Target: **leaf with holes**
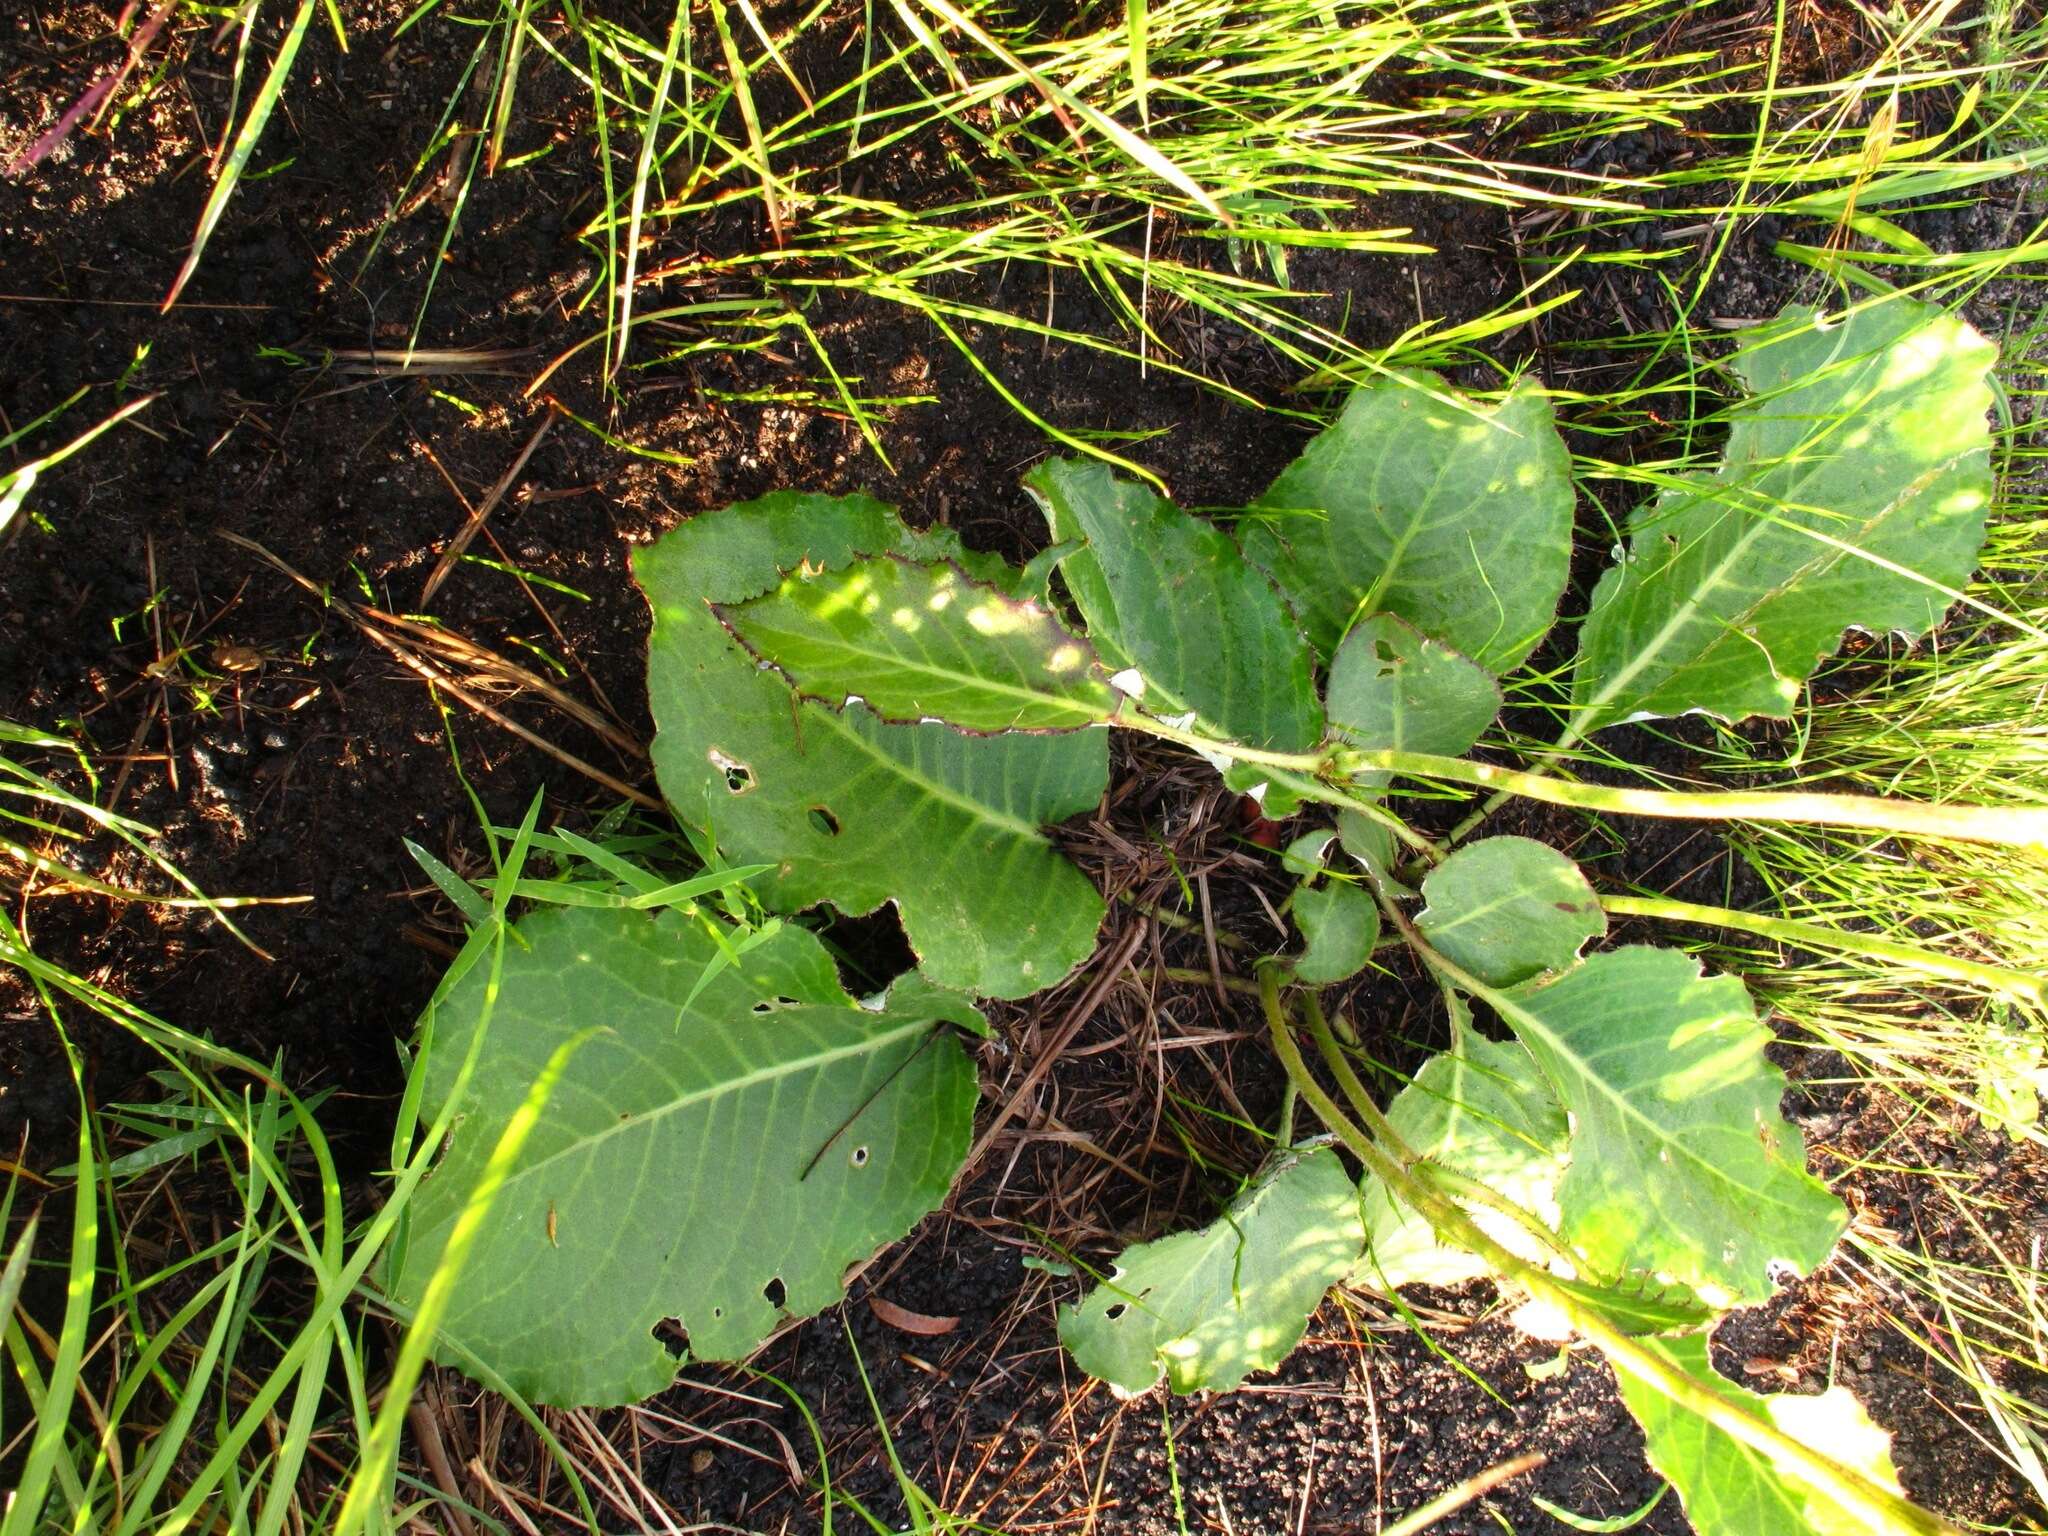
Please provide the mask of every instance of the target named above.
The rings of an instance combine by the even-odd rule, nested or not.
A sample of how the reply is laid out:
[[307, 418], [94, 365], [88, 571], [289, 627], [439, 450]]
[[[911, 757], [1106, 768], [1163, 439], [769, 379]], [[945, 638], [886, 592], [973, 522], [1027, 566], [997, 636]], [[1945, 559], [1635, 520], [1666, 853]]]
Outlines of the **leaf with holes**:
[[1317, 436], [1260, 498], [1238, 531], [1247, 555], [1269, 572], [1294, 606], [1317, 650], [1329, 656], [1359, 618], [1391, 613], [1496, 674], [1525, 658], [1552, 625], [1568, 573], [1574, 497], [1567, 454], [1542, 389], [1525, 383], [1491, 406], [1460, 395], [1431, 373], [1401, 372], [1354, 392], [1336, 423]]
[[1254, 1370], [1274, 1370], [1294, 1348], [1326, 1291], [1353, 1267], [1362, 1245], [1358, 1192], [1335, 1153], [1326, 1148], [1288, 1156], [1249, 1185], [1225, 1214], [1206, 1227], [1133, 1246], [1120, 1255], [1112, 1274], [1078, 1304], [1060, 1308], [1059, 1335], [1081, 1368], [1131, 1395], [1148, 1390], [1164, 1376], [1173, 1391], [1230, 1390]]
[[1100, 896], [1042, 829], [1096, 805], [1107, 784], [1106, 731], [976, 737], [933, 724], [891, 724], [861, 704], [835, 711], [798, 698], [782, 675], [762, 668], [711, 611], [710, 603], [740, 603], [778, 588], [787, 569], [842, 570], [861, 557], [894, 554], [925, 562], [944, 559], [1000, 586], [1016, 574], [986, 557], [969, 556], [943, 531], [915, 534], [871, 498], [781, 494], [696, 517], [636, 554], [635, 572], [654, 613], [647, 668], [650, 704], [658, 731], [652, 754], [663, 793], [679, 816], [711, 835], [732, 861], [770, 863], [753, 888], [774, 911], [794, 912], [825, 901], [855, 916], [894, 900], [925, 971], [942, 984], [982, 995], [1020, 997], [1057, 982], [1092, 951], [1104, 909]]
[[1696, 961], [1679, 951], [1630, 946], [1594, 955], [1543, 986], [1504, 991], [1467, 976], [1471, 991], [1501, 1015], [1532, 1055], [1571, 1121], [1570, 1162], [1558, 1189], [1562, 1234], [1602, 1278], [1646, 1272], [1689, 1287], [1714, 1304], [1767, 1300], [1781, 1267], [1808, 1274], [1828, 1258], [1846, 1223], [1841, 1203], [1804, 1168], [1802, 1137], [1778, 1113], [1786, 1077], [1762, 1052], [1771, 1039], [1737, 978], [1703, 976]]
[[[1332, 660], [1325, 695], [1331, 730], [1356, 747], [1455, 756], [1470, 750], [1498, 714], [1502, 701], [1498, 684], [1483, 668], [1399, 619], [1383, 613], [1361, 620], [1345, 637]], [[1380, 789], [1390, 775], [1370, 772], [1357, 781], [1366, 788]]]
[[1142, 485], [1118, 479], [1099, 461], [1047, 460], [1027, 475], [1024, 484], [1044, 511], [1054, 541], [1084, 540], [1059, 568], [1096, 644], [1143, 677], [1142, 703], [1149, 713], [1166, 716], [1192, 711], [1211, 730], [1242, 745], [1279, 751], [1306, 751], [1320, 742], [1324, 719], [1315, 695], [1310, 654], [1297, 625], [1266, 575], [1249, 563], [1226, 531], [1179, 509]]
[[1491, 985], [1509, 986], [1574, 963], [1584, 942], [1606, 933], [1605, 912], [1576, 864], [1546, 845], [1518, 836], [1498, 836], [1478, 841], [1455, 851], [1423, 880], [1422, 891], [1429, 905], [1416, 919], [1418, 929], [1442, 955]]
[[[1618, 1376], [1623, 1398], [1643, 1429], [1647, 1460], [1679, 1491], [1688, 1521], [1699, 1536], [1864, 1536], [1877, 1527], [1792, 1473], [1785, 1465], [1749, 1447], [1626, 1374]], [[1723, 1377], [1712, 1368], [1707, 1337], [1696, 1334], [1652, 1343], [1647, 1346], [1738, 1411], [1765, 1422], [1888, 1489], [1899, 1490], [1888, 1433], [1874, 1424], [1858, 1400], [1839, 1384], [1816, 1396], [1752, 1393]]]
[[614, 1404], [641, 1399], [669, 1385], [679, 1361], [655, 1330], [674, 1319], [699, 1359], [742, 1359], [785, 1317], [809, 1315], [839, 1300], [844, 1269], [901, 1235], [942, 1200], [968, 1149], [978, 1085], [973, 1065], [940, 1016], [958, 1009], [914, 990], [907, 1006], [855, 1007], [818, 939], [791, 924], [703, 980], [722, 949], [705, 927], [675, 909], [652, 916], [620, 909], [544, 908], [516, 925], [493, 1008], [487, 966], [473, 968], [438, 1005], [423, 1100], [428, 1116], [444, 1105], [476, 1031], [486, 1030], [451, 1142], [410, 1206], [411, 1234], [391, 1294], [413, 1303], [471, 1196], [505, 1126], [556, 1049], [587, 1030], [490, 1208], [442, 1331], [530, 1399], [557, 1404]]
[[1581, 636], [1573, 683], [1574, 729], [1582, 735], [1616, 722], [1702, 711], [1733, 721], [1754, 715], [1788, 719], [1803, 682], [1850, 628], [1917, 636], [1933, 629], [1974, 567], [1984, 536], [1992, 483], [1988, 452], [1989, 371], [1996, 350], [1966, 323], [1920, 301], [1895, 296], [1863, 305], [1837, 321], [1800, 306], [1745, 342], [1732, 364], [1750, 398], [1731, 410], [1728, 443], [1716, 472], [1683, 480], [1631, 518], [1627, 549], [1597, 585]]
[[753, 653], [789, 677], [800, 694], [837, 709], [856, 699], [887, 719], [913, 722], [927, 718], [973, 732], [1069, 730], [1108, 722], [1119, 698], [1098, 673], [1092, 649], [1043, 608], [971, 580], [950, 563], [919, 563], [882, 555], [824, 571], [801, 566], [767, 594], [736, 603], [713, 603], [714, 611]]

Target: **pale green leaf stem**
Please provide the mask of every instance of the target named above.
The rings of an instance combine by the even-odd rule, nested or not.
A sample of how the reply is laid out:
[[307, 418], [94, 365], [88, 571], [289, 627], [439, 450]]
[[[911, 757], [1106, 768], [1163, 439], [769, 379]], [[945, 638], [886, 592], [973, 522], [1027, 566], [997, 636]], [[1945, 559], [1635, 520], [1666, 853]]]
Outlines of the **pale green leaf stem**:
[[1602, 813], [1708, 821], [1737, 820], [1835, 826], [2048, 850], [2048, 809], [2028, 806], [1938, 805], [1877, 796], [1825, 794], [1794, 790], [1735, 792], [1668, 792], [1595, 785], [1451, 757], [1384, 751], [1335, 753], [1333, 762], [1355, 773], [1378, 770], [1496, 790], [1510, 795]]
[[[1680, 1493], [1688, 1519], [1699, 1536], [1866, 1536], [1871, 1526], [1823, 1490], [1789, 1476], [1781, 1455], [1739, 1444], [1635, 1378], [1621, 1376], [1622, 1398], [1643, 1428], [1647, 1459]], [[1816, 1396], [1753, 1393], [1724, 1378], [1711, 1365], [1707, 1336], [1696, 1334], [1642, 1345], [1737, 1412], [1768, 1423], [1788, 1437], [1819, 1446], [1881, 1487], [1898, 1489], [1888, 1434], [1876, 1426], [1848, 1389], [1837, 1385]]]
[[1856, 954], [1883, 960], [1924, 975], [1956, 981], [2016, 997], [2040, 1006], [2048, 1003], [2048, 977], [1969, 960], [1921, 945], [1907, 944], [1823, 924], [1658, 897], [1611, 895], [1599, 897], [1601, 906], [1608, 912], [1739, 931], [1808, 949]]

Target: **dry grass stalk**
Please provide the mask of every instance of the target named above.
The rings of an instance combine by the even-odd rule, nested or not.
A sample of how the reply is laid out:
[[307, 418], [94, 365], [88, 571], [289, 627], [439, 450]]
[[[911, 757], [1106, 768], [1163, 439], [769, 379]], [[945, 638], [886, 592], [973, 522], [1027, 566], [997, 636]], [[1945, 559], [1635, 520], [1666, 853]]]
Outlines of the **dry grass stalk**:
[[575, 697], [526, 668], [444, 628], [420, 623], [339, 597], [306, 577], [257, 542], [221, 529], [220, 537], [252, 552], [349, 619], [365, 637], [431, 685], [445, 691], [459, 703], [616, 794], [648, 809], [663, 809], [663, 801], [552, 742], [504, 714], [471, 691], [476, 684], [509, 687], [534, 694], [561, 713], [594, 732], [628, 758], [646, 761], [646, 749], [623, 730]]

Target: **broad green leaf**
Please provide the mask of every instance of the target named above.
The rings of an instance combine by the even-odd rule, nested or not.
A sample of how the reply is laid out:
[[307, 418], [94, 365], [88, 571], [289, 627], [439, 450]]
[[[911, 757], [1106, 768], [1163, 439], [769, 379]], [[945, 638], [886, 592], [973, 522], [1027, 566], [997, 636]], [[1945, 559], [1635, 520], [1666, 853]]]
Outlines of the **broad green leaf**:
[[1754, 714], [1787, 719], [1804, 681], [1850, 627], [1918, 636], [1935, 626], [1975, 566], [1990, 497], [1987, 373], [1996, 350], [1964, 322], [1918, 300], [1895, 298], [1862, 306], [1837, 322], [1797, 306], [1742, 347], [1732, 365], [1751, 398], [1731, 411], [1729, 439], [1718, 471], [1676, 485], [1631, 518], [1627, 550], [1599, 582], [1583, 629], [1573, 683], [1574, 728], [1580, 735], [1626, 720], [1703, 711], [1734, 721]]
[[[1558, 1221], [1556, 1188], [1566, 1166], [1566, 1120], [1526, 1049], [1516, 1042], [1496, 1043], [1464, 1027], [1454, 1047], [1430, 1058], [1388, 1106], [1387, 1117], [1404, 1142], [1433, 1164], [1480, 1183], [1552, 1228]], [[1368, 1247], [1354, 1278], [1360, 1283], [1387, 1290], [1410, 1284], [1454, 1285], [1492, 1273], [1485, 1260], [1441, 1242], [1429, 1224], [1368, 1173], [1361, 1188]], [[1481, 1229], [1518, 1255], [1538, 1264], [1549, 1260], [1544, 1246], [1513, 1220], [1482, 1205], [1470, 1209]]]
[[1634, 946], [1597, 954], [1539, 988], [1503, 992], [1482, 984], [1475, 989], [1527, 1046], [1571, 1119], [1570, 1164], [1560, 1184], [1561, 1233], [1599, 1276], [1618, 1277], [1640, 1271], [1692, 1288], [1712, 1305], [1768, 1299], [1776, 1268], [1810, 1272], [1827, 1259], [1846, 1222], [1840, 1202], [1805, 1170], [1802, 1137], [1778, 1114], [1786, 1077], [1762, 1052], [1771, 1039], [1738, 979], [1703, 976], [1695, 960], [1678, 951]]
[[[1552, 1282], [1572, 1292], [1580, 1303], [1632, 1335], [1701, 1326], [1712, 1316], [1690, 1291], [1640, 1275], [1601, 1284], [1560, 1276], [1554, 1250], [1515, 1218], [1474, 1197], [1442, 1171], [1499, 1196], [1552, 1233], [1560, 1220], [1557, 1187], [1569, 1160], [1567, 1119], [1526, 1048], [1517, 1042], [1496, 1043], [1478, 1035], [1461, 1000], [1452, 996], [1453, 1046], [1429, 1061], [1387, 1109], [1388, 1119], [1407, 1146], [1428, 1160], [1421, 1171], [1465, 1207], [1478, 1226], [1502, 1246], [1533, 1264], [1552, 1268]], [[1456, 1285], [1495, 1273], [1484, 1259], [1440, 1240], [1430, 1225], [1368, 1173], [1361, 1186], [1368, 1247], [1352, 1282], [1386, 1291], [1408, 1284]], [[1546, 1337], [1565, 1337], [1571, 1325], [1533, 1301], [1515, 1310], [1514, 1321]]]
[[1282, 867], [1287, 872], [1303, 878], [1313, 877], [1324, 869], [1328, 849], [1337, 837], [1336, 831], [1328, 826], [1313, 831], [1302, 833], [1291, 841], [1281, 854]]
[[1288, 908], [1305, 941], [1304, 953], [1293, 962], [1294, 974], [1302, 981], [1322, 986], [1347, 979], [1366, 967], [1380, 932], [1380, 912], [1374, 897], [1356, 880], [1330, 879], [1319, 885], [1298, 887]]
[[1238, 531], [1247, 554], [1271, 574], [1300, 616], [1316, 649], [1329, 656], [1357, 618], [1392, 613], [1496, 674], [1525, 658], [1551, 626], [1568, 574], [1574, 496], [1568, 458], [1543, 391], [1525, 382], [1495, 406], [1464, 399], [1432, 374], [1408, 371], [1355, 391], [1335, 424], [1317, 436], [1261, 497]]
[[637, 554], [634, 568], [655, 616], [648, 663], [654, 765], [664, 794], [681, 818], [712, 836], [730, 862], [773, 864], [753, 888], [771, 909], [790, 913], [826, 901], [855, 916], [894, 900], [925, 972], [943, 985], [984, 996], [1020, 997], [1055, 983], [1091, 953], [1104, 908], [1100, 896], [1041, 829], [1096, 805], [1107, 786], [1107, 731], [974, 737], [934, 724], [889, 724], [861, 705], [835, 711], [796, 698], [783, 676], [762, 668], [710, 611], [710, 602], [740, 602], [778, 587], [784, 568], [842, 569], [860, 556], [896, 552], [922, 559], [949, 558], [991, 576], [1001, 569], [962, 555], [946, 534], [912, 534], [878, 501], [785, 493], [696, 517]]
[[1383, 823], [1371, 820], [1353, 809], [1339, 812], [1338, 834], [1343, 849], [1378, 878], [1400, 889], [1407, 889], [1394, 880], [1392, 870], [1396, 850], [1391, 829]]
[[875, 1012], [885, 1008], [900, 1014], [918, 1013], [937, 1021], [945, 1021], [983, 1038], [989, 1038], [993, 1032], [986, 1018], [971, 998], [952, 989], [936, 985], [921, 971], [913, 970], [894, 979], [884, 991], [861, 1000], [861, 1006]]
[[416, 1301], [508, 1120], [557, 1046], [587, 1030], [488, 1213], [443, 1330], [527, 1397], [556, 1404], [613, 1404], [640, 1399], [669, 1385], [679, 1362], [653, 1330], [672, 1318], [700, 1359], [743, 1358], [786, 1316], [807, 1316], [837, 1301], [845, 1268], [900, 1236], [942, 1200], [968, 1148], [978, 1084], [973, 1064], [931, 1007], [861, 1009], [841, 990], [829, 955], [812, 934], [791, 924], [703, 980], [722, 950], [702, 925], [680, 912], [545, 907], [517, 924], [493, 1008], [487, 966], [472, 968], [438, 1006], [422, 1109], [437, 1114], [477, 1029], [488, 1029], [450, 1143], [411, 1206], [411, 1237], [392, 1294]]
[[1575, 863], [1542, 843], [1515, 835], [1487, 838], [1458, 849], [1424, 879], [1421, 891], [1429, 904], [1415, 921], [1432, 946], [1460, 967], [1493, 986], [1509, 986], [1574, 963], [1584, 942], [1606, 933], [1606, 918], [1594, 893]]
[[[1758, 1451], [1752, 1450], [1649, 1387], [1621, 1373], [1621, 1395], [1643, 1429], [1647, 1459], [1679, 1492], [1691, 1527], [1702, 1536], [1869, 1536], [1869, 1523]], [[1894, 1492], [1899, 1489], [1888, 1433], [1875, 1425], [1855, 1396], [1838, 1385], [1817, 1396], [1752, 1393], [1721, 1376], [1711, 1365], [1707, 1336], [1696, 1334], [1644, 1344], [1724, 1400]]]
[[[1331, 730], [1357, 747], [1460, 756], [1479, 739], [1501, 709], [1501, 694], [1493, 677], [1474, 663], [1393, 615], [1379, 614], [1362, 619], [1342, 640], [1331, 663], [1325, 697]], [[1369, 787], [1380, 787], [1390, 775], [1376, 773], [1360, 778]]]
[[788, 676], [801, 694], [836, 709], [857, 698], [884, 718], [912, 722], [927, 719], [976, 732], [1063, 730], [1107, 722], [1119, 697], [1096, 673], [1092, 650], [1045, 609], [970, 580], [949, 563], [921, 564], [881, 555], [836, 569], [792, 571], [773, 592], [741, 602], [712, 606], [750, 651]]
[[1324, 1293], [1353, 1267], [1362, 1243], [1358, 1192], [1333, 1150], [1319, 1148], [1287, 1159], [1255, 1180], [1222, 1216], [1206, 1227], [1136, 1245], [1122, 1253], [1112, 1274], [1078, 1304], [1060, 1308], [1059, 1335], [1081, 1368], [1127, 1394], [1141, 1393], [1165, 1377], [1173, 1391], [1230, 1390], [1254, 1370], [1274, 1370], [1298, 1343]]
[[1149, 714], [1167, 716], [1190, 710], [1214, 732], [1246, 746], [1281, 751], [1308, 751], [1323, 737], [1323, 715], [1315, 695], [1310, 654], [1296, 623], [1266, 575], [1248, 563], [1227, 532], [1184, 512], [1142, 485], [1116, 478], [1098, 461], [1047, 460], [1023, 481], [1044, 512], [1054, 541], [1086, 540], [1059, 568], [1098, 648], [1143, 677], [1140, 700]]

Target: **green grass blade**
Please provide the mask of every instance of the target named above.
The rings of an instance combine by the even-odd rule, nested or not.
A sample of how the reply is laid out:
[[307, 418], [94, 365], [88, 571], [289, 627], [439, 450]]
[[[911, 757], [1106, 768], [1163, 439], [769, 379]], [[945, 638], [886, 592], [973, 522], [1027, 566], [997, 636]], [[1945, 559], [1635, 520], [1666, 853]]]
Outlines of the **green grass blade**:
[[218, 1293], [219, 1305], [198, 1356], [182, 1372], [186, 1389], [172, 1394], [173, 1408], [153, 1442], [147, 1460], [130, 1473], [139, 1476], [126, 1490], [130, 1519], [121, 1530], [140, 1530], [140, 1522], [154, 1509], [156, 1497], [190, 1445], [191, 1430], [206, 1399], [205, 1387], [227, 1348], [243, 1302], [243, 1283], [253, 1256], [254, 1223], [245, 1223], [241, 1241], [228, 1268], [214, 1278], [155, 1336], [133, 1364], [109, 1418], [110, 1430], [122, 1422], [133, 1393], [150, 1375], [160, 1357]]
[[[72, 1075], [78, 1103], [77, 1160], [80, 1175], [74, 1187], [73, 1215], [63, 1317], [33, 1436], [22, 1463], [16, 1490], [0, 1523], [0, 1536], [26, 1536], [40, 1527], [50, 1483], [66, 1459], [66, 1443], [91, 1317], [99, 1247], [99, 1221], [93, 1174], [97, 1164], [82, 1065], [68, 1035], [56, 1024]], [[45, 991], [42, 999], [54, 1023], [57, 1017], [53, 1001]]]
[[1141, 124], [1150, 127], [1148, 63], [1148, 13], [1147, 0], [1126, 0], [1126, 24], [1129, 48], [1129, 66], [1135, 101]]
[[[81, 451], [110, 429], [154, 402], [160, 396], [152, 394], [129, 402], [61, 447], [0, 476], [0, 533], [4, 533], [41, 475]], [[63, 409], [59, 408], [0, 443], [4, 447]], [[81, 390], [66, 402], [67, 406], [85, 393]]]
[[708, 0], [710, 12], [725, 60], [753, 157], [771, 233], [777, 247], [785, 243], [787, 233], [761, 120], [751, 88], [749, 69], [740, 57], [723, 0]]
[[450, 1232], [446, 1246], [423, 1290], [412, 1325], [407, 1330], [383, 1400], [335, 1527], [335, 1536], [353, 1536], [368, 1524], [374, 1503], [381, 1503], [396, 1467], [399, 1437], [408, 1404], [435, 1340], [438, 1323], [453, 1297], [454, 1288], [499, 1191], [571, 1059], [601, 1028], [595, 1026], [577, 1033], [557, 1047], [502, 1132], [482, 1175]]
[[626, 905], [638, 910], [648, 910], [680, 904], [699, 895], [729, 890], [773, 869], [770, 864], [753, 864], [715, 871], [662, 887], [631, 899]]
[[41, 1213], [32, 1213], [24, 1224], [4, 1268], [0, 1270], [0, 1331], [12, 1320], [13, 1311], [26, 1274]]
[[199, 260], [227, 204], [246, 169], [254, 149], [278, 101], [302, 43], [315, 8], [315, 0], [300, 0], [293, 22], [237, 136], [204, 207], [188, 253], [161, 308], [165, 313], [175, 304], [198, 265]]
[[502, 159], [505, 141], [509, 127], [533, 0], [517, 0], [516, 8], [508, 23], [509, 32], [499, 63], [486, 163], [486, 174], [495, 174]]
[[1236, 223], [1231, 214], [1174, 161], [1141, 136], [1134, 133], [1092, 103], [1085, 101], [1038, 73], [947, 0], [919, 0], [925, 7], [958, 29], [998, 59], [1023, 74], [1055, 107], [1079, 117], [1116, 146], [1122, 153], [1188, 197], [1212, 217], [1228, 227]]
[[[92, 387], [88, 384], [80, 386], [64, 400], [23, 425], [0, 435], [0, 449], [10, 448], [64, 413], [89, 393]], [[21, 729], [17, 727], [8, 727], [9, 731]], [[61, 744], [52, 742], [44, 744]]]
[[410, 839], [404, 839], [404, 846], [434, 884], [472, 925], [488, 921], [492, 915], [490, 908], [470, 885], [439, 859]]
[[654, 161], [662, 117], [682, 44], [688, 16], [688, 0], [677, 0], [657, 83], [642, 125], [642, 141], [632, 186], [623, 278], [619, 286], [617, 340], [608, 375], [615, 376], [624, 363], [630, 341], [633, 301], [641, 228], [645, 215], [648, 184], [654, 173]]

